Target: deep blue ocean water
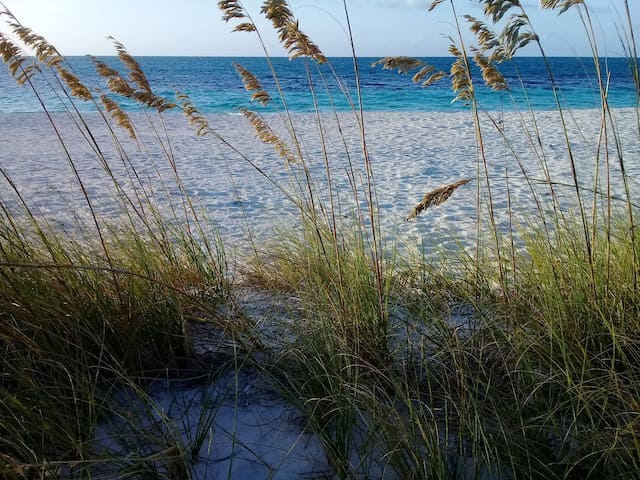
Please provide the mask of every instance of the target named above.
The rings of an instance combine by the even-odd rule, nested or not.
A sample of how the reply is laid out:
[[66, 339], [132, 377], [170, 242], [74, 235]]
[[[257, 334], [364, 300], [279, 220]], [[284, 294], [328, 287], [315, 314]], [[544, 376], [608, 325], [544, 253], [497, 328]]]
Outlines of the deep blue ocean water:
[[[235, 60], [255, 74], [274, 98], [273, 106], [265, 108], [254, 106], [258, 110], [273, 111], [282, 107], [267, 62], [264, 58], [194, 57], [138, 57], [139, 61], [156, 93], [171, 97], [176, 89], [188, 93], [198, 108], [205, 113], [235, 112], [240, 107], [251, 107], [249, 97], [232, 65]], [[462, 102], [454, 102], [449, 79], [445, 79], [427, 88], [422, 88], [410, 82], [412, 77], [370, 66], [377, 58], [360, 58], [359, 63], [361, 88], [365, 109], [371, 111], [453, 111], [467, 108]], [[542, 59], [535, 57], [519, 58], [500, 67], [510, 87], [509, 93], [491, 91], [486, 87], [478, 89], [481, 109], [496, 110], [528, 109], [528, 102], [536, 110], [555, 109], [555, 103], [550, 80]], [[576, 109], [595, 108], [601, 104], [593, 58], [549, 58], [563, 105]], [[349, 110], [349, 101], [338, 87], [339, 81], [355, 100], [356, 94], [353, 62], [351, 58], [332, 58], [330, 62], [337, 75], [338, 82], [327, 66], [323, 66], [324, 77], [330, 86], [330, 95], [324, 94], [323, 81], [314, 66], [310, 64], [311, 75], [316, 85], [319, 109], [331, 109], [332, 102], [338, 110]], [[274, 58], [273, 62], [290, 109], [299, 112], [313, 111], [314, 103], [310, 91], [305, 61], [290, 61], [285, 58]], [[637, 107], [639, 95], [634, 85], [628, 60], [623, 58], [602, 59], [602, 63], [607, 66], [609, 87], [609, 102], [612, 107]], [[4, 66], [0, 66], [0, 112], [41, 112], [41, 106], [29, 88], [16, 85]], [[69, 61], [74, 71], [92, 88], [106, 90], [87, 57], [70, 57]], [[43, 98], [52, 111], [61, 110], [61, 105], [43, 78], [36, 76], [34, 80]], [[440, 69], [448, 71], [452, 61], [451, 57], [424, 58], [424, 60]], [[110, 65], [122, 69], [117, 57], [100, 57]], [[138, 109], [135, 105], [124, 102], [124, 108], [132, 110]], [[85, 103], [80, 109], [87, 110], [92, 106]], [[478, 74], [477, 83], [482, 83]]]

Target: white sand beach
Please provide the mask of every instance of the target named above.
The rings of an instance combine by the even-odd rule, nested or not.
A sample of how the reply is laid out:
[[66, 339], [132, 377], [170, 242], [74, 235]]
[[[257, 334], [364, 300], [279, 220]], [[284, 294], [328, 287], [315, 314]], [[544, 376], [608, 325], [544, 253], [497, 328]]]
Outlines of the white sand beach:
[[[194, 131], [180, 114], [164, 115], [164, 124], [153, 118], [162, 139], [162, 148], [143, 114], [133, 114], [141, 142], [132, 142], [123, 131], [117, 130], [127, 156], [144, 184], [154, 186], [159, 194], [163, 191], [156, 172], [156, 167], [175, 201], [179, 197], [166, 152], [171, 153], [186, 191], [216, 224], [229, 251], [248, 249], [247, 225], [251, 228], [252, 238], [260, 244], [274, 237], [274, 229], [293, 225], [298, 217], [294, 206], [272, 181], [293, 193], [288, 168], [272, 147], [256, 139], [250, 124], [239, 115], [214, 115], [207, 117], [213, 129], [271, 178], [271, 182], [236, 154], [213, 138], [195, 138]], [[428, 252], [460, 241], [474, 243], [478, 183], [474, 181], [459, 189], [444, 206], [431, 209], [410, 222], [403, 220], [427, 191], [462, 178], [480, 178], [484, 198], [487, 193], [471, 114], [427, 112], [365, 113], [366, 141], [374, 171], [382, 229], [386, 240], [410, 247], [423, 244]], [[542, 158], [567, 211], [576, 205], [564, 132], [556, 112], [536, 112], [534, 121], [530, 114], [491, 112], [491, 116], [505, 132], [504, 138], [484, 113], [482, 134], [497, 221], [508, 222], [510, 207], [519, 219], [536, 213], [532, 187], [544, 198], [549, 196]], [[0, 163], [37, 215], [49, 217], [59, 226], [72, 225], [74, 215], [82, 219], [88, 212], [59, 141], [44, 114], [0, 114]], [[599, 191], [607, 192], [604, 150], [609, 149], [612, 176], [619, 176], [616, 150], [619, 146], [627, 162], [639, 157], [636, 111], [630, 109], [613, 110], [613, 120], [621, 145], [600, 139], [600, 111], [578, 110], [567, 115], [568, 133], [586, 204], [591, 205], [596, 153], [600, 147]], [[339, 217], [353, 218], [353, 202], [348, 177], [348, 151], [357, 176], [364, 183], [362, 142], [352, 114], [340, 113], [339, 119], [344, 141], [337, 130], [336, 116], [326, 114], [322, 120], [334, 190], [340, 194]], [[52, 115], [83, 178], [97, 210], [108, 217], [118, 215], [112, 198], [113, 186], [94, 149], [66, 114]], [[326, 166], [315, 115], [298, 114], [292, 119], [320, 197], [327, 198]], [[124, 166], [113, 139], [96, 114], [84, 115], [110, 166], [126, 190], [131, 169]], [[640, 162], [626, 165], [632, 195], [637, 198]], [[283, 138], [288, 138], [284, 119], [274, 114], [265, 117]], [[3, 196], [12, 195], [3, 178]], [[522, 169], [535, 183], [524, 181]], [[614, 196], [624, 197], [624, 191], [613, 191]], [[622, 183], [613, 178], [611, 183], [618, 188]]]

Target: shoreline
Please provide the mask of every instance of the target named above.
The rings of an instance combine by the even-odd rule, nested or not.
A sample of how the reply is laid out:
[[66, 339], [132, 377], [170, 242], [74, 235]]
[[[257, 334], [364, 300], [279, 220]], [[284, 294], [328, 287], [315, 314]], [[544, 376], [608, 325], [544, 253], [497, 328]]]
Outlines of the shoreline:
[[[368, 109], [365, 104], [364, 111], [365, 117], [369, 115], [384, 115], [388, 114], [411, 115], [415, 114], [428, 115], [457, 114], [471, 114], [470, 107], [466, 106], [454, 109], [443, 108], [439, 109]], [[251, 104], [238, 107], [234, 110], [214, 111], [201, 111], [205, 117], [233, 117], [242, 115], [238, 110], [242, 108], [247, 108], [265, 117], [275, 117], [283, 115], [283, 111], [263, 110], [257, 105]], [[520, 109], [511, 108], [499, 109], [492, 108], [486, 109], [480, 108], [479, 113], [492, 115], [503, 114], [548, 114], [557, 113], [557, 106], [548, 108]], [[25, 111], [21, 110], [15, 111], [0, 110], [0, 117], [14, 116], [47, 115], [42, 110], [32, 111]], [[318, 112], [322, 115], [337, 115], [359, 114], [359, 110], [347, 109], [339, 109], [335, 111], [329, 108], [320, 108]], [[563, 105], [563, 112], [596, 112], [600, 113], [602, 109], [593, 106], [575, 107]], [[610, 107], [611, 111], [621, 112], [626, 111], [635, 111], [640, 107], [640, 105], [614, 106]], [[132, 116], [145, 116], [145, 108], [128, 109], [123, 105], [125, 113]], [[317, 112], [300, 110], [291, 110], [291, 114], [295, 116], [315, 116]], [[184, 115], [181, 109], [166, 110], [162, 115], [169, 117]], [[93, 108], [89, 110], [79, 110], [82, 115], [95, 115], [99, 116], [100, 112]], [[51, 110], [47, 112], [55, 116], [68, 114], [67, 110]]]

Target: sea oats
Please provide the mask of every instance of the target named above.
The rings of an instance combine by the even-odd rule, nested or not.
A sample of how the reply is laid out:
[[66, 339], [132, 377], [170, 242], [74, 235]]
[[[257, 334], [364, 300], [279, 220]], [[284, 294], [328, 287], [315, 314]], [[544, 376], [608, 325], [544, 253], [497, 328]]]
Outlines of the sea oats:
[[103, 62], [99, 60], [93, 56], [88, 56], [94, 65], [98, 74], [103, 77], [107, 78], [120, 76], [118, 71], [110, 67]]
[[279, 30], [286, 27], [287, 23], [293, 21], [293, 15], [288, 5], [288, 2], [284, 0], [265, 0], [261, 8], [261, 12], [267, 19], [271, 21], [275, 28]]
[[471, 179], [463, 179], [435, 189], [427, 193], [423, 198], [412, 210], [405, 220], [408, 221], [418, 216], [423, 211], [431, 207], [441, 205], [449, 199], [455, 190], [471, 181]]
[[421, 86], [426, 87], [445, 77], [447, 74], [441, 71], [436, 71], [435, 67], [426, 63], [419, 59], [405, 56], [396, 56], [394, 57], [385, 57], [372, 63], [370, 67], [376, 67], [381, 65], [383, 69], [395, 70], [400, 74], [407, 74], [419, 68], [412, 78], [413, 83], [421, 83]]
[[22, 50], [17, 46], [4, 34], [0, 32], [0, 54], [2, 57], [4, 63], [8, 63], [14, 60], [22, 59]]
[[431, 65], [424, 65], [412, 78], [413, 83], [420, 83], [422, 87], [427, 87], [432, 84], [447, 76], [447, 73], [442, 71], [436, 71], [435, 67]]
[[507, 90], [508, 88], [506, 81], [503, 76], [495, 66], [491, 63], [487, 57], [478, 52], [474, 56], [474, 61], [481, 71], [482, 76], [487, 86], [489, 86], [492, 90], [497, 91]]
[[178, 106], [153, 92], [144, 72], [138, 63], [126, 50], [123, 44], [110, 37], [115, 44], [118, 56], [125, 65], [129, 71], [129, 80], [122, 77], [118, 71], [110, 67], [103, 62], [91, 57], [94, 64], [99, 75], [107, 79], [107, 87], [111, 92], [133, 100], [150, 108], [156, 109], [159, 113]]
[[385, 57], [376, 61], [371, 64], [372, 68], [381, 65], [383, 69], [394, 70], [401, 74], [406, 74], [423, 66], [424, 62], [416, 58], [405, 56], [397, 56], [393, 57]]
[[446, 77], [447, 73], [442, 71], [438, 71], [429, 76], [426, 80], [421, 83], [422, 88], [423, 87], [427, 87], [436, 82]]
[[176, 97], [180, 103], [180, 107], [187, 118], [188, 118], [189, 124], [196, 127], [196, 134], [198, 137], [208, 135], [215, 135], [204, 115], [200, 112], [186, 93], [180, 92], [176, 92]]
[[290, 59], [294, 59], [300, 57], [308, 57], [313, 59], [318, 63], [326, 63], [327, 59], [316, 44], [303, 32], [299, 28], [298, 21], [293, 22], [287, 22], [286, 29], [287, 32], [282, 45], [289, 51]]
[[124, 129], [129, 133], [130, 137], [135, 139], [136, 137], [135, 131], [129, 117], [114, 100], [103, 94], [99, 97], [101, 102], [104, 106], [106, 110], [110, 115], [117, 125]]
[[[36, 34], [30, 29], [20, 24], [14, 16], [7, 9], [1, 13], [12, 20], [7, 24], [12, 28], [12, 31], [26, 47], [34, 50], [37, 61], [49, 67], [55, 69], [63, 82], [66, 84], [70, 91], [71, 95], [84, 101], [89, 101], [93, 99], [91, 92], [73, 72], [66, 68], [62, 67], [63, 59], [55, 47], [46, 40], [43, 36]], [[29, 70], [24, 67], [22, 76], [17, 78], [19, 83], [23, 83], [30, 74]], [[10, 72], [15, 76], [16, 70], [12, 71], [13, 65], [9, 65]]]
[[503, 19], [506, 14], [511, 10], [517, 7], [521, 7], [520, 0], [481, 0], [481, 3], [484, 3], [484, 13], [491, 18], [494, 23], [496, 23]]
[[558, 13], [561, 14], [565, 12], [572, 7], [579, 4], [583, 4], [585, 0], [541, 0], [540, 4], [542, 8], [558, 10]]
[[440, 4], [444, 2], [444, 0], [433, 0], [429, 6], [427, 11], [431, 11], [435, 8]]
[[120, 95], [124, 97], [133, 99], [134, 97], [135, 91], [125, 79], [119, 75], [111, 78], [107, 81], [107, 86], [112, 92]]
[[456, 95], [455, 100], [470, 100], [473, 96], [473, 86], [471, 82], [471, 78], [466, 61], [462, 53], [453, 43], [449, 48], [450, 53], [456, 58], [456, 61], [452, 64], [450, 72], [453, 90]]
[[252, 32], [257, 30], [253, 22], [249, 18], [240, 2], [233, 0], [223, 0], [218, 2], [218, 7], [223, 13], [222, 19], [226, 22], [228, 22], [233, 19], [249, 19], [235, 26], [232, 31], [237, 32]]
[[483, 22], [470, 15], [465, 15], [465, 19], [470, 23], [470, 30], [476, 36], [479, 45], [482, 51], [486, 51], [496, 47], [499, 43], [494, 32]]
[[84, 101], [90, 101], [94, 98], [88, 87], [83, 84], [77, 76], [66, 69], [58, 65], [56, 68], [60, 76], [70, 90], [71, 95]]
[[33, 72], [27, 72], [27, 69], [34, 66], [25, 66], [24, 64], [26, 59], [23, 55], [21, 49], [17, 46], [4, 34], [0, 33], [0, 55], [4, 63], [6, 64], [10, 74], [19, 84], [23, 84], [31, 76]]
[[232, 31], [235, 32], [251, 32], [256, 31], [256, 28], [254, 24], [249, 22], [244, 22], [235, 26]]
[[521, 32], [522, 28], [529, 25], [529, 20], [527, 15], [523, 14], [513, 14], [509, 19], [503, 30], [499, 36], [499, 45], [492, 53], [488, 59], [492, 62], [501, 62], [512, 59], [517, 51], [525, 46], [532, 41], [538, 40], [532, 32], [528, 31]]
[[265, 143], [273, 146], [278, 155], [284, 159], [287, 164], [295, 163], [296, 159], [291, 150], [283, 140], [275, 134], [268, 124], [255, 112], [242, 108], [240, 111], [244, 117], [248, 120], [253, 127], [257, 137]]
[[435, 70], [435, 69], [436, 68], [431, 65], [427, 65], [423, 67], [418, 71], [418, 72], [413, 75], [412, 80], [414, 83], [418, 83], [422, 82], [425, 77]]
[[290, 59], [294, 59], [302, 56], [311, 58], [320, 63], [325, 63], [327, 59], [316, 44], [299, 28], [299, 24], [293, 15], [286, 0], [266, 0], [261, 8], [261, 12], [272, 24], [278, 33], [279, 39], [282, 44], [289, 53]]
[[177, 105], [167, 100], [163, 97], [156, 95], [152, 92], [138, 90], [134, 92], [133, 97], [136, 101], [149, 107], [155, 109], [160, 113], [166, 110], [176, 108]]
[[222, 0], [218, 2], [218, 7], [223, 13], [223, 20], [227, 22], [232, 19], [241, 18], [245, 18], [246, 16], [243, 8], [237, 0]]
[[28, 47], [33, 49], [39, 62], [43, 63], [48, 67], [55, 67], [63, 61], [63, 57], [58, 52], [44, 37], [36, 34], [28, 28], [21, 25], [21, 24], [13, 22], [9, 24], [13, 29], [14, 34]]
[[233, 65], [240, 76], [247, 91], [253, 92], [251, 100], [259, 103], [265, 107], [271, 100], [270, 95], [263, 89], [261, 84], [255, 75], [247, 69], [234, 61]]
[[6, 16], [10, 20], [6, 23], [11, 27], [13, 33], [28, 47], [33, 49], [39, 62], [44, 63], [47, 67], [51, 67], [62, 62], [62, 57], [54, 46], [47, 41], [43, 36], [37, 34], [30, 29], [22, 25], [12, 13], [6, 8], [0, 11], [0, 16]]
[[91, 56], [90, 58], [94, 65], [98, 74], [107, 80], [107, 86], [110, 91], [126, 98], [133, 99], [135, 90], [126, 79], [123, 78], [118, 71], [110, 67], [103, 62]]
[[107, 37], [113, 41], [117, 54], [121, 61], [122, 61], [129, 71], [129, 78], [131, 82], [138, 85], [138, 87], [146, 92], [151, 94], [152, 90], [147, 78], [138, 62], [136, 61], [134, 57], [130, 55], [124, 45], [112, 37]]

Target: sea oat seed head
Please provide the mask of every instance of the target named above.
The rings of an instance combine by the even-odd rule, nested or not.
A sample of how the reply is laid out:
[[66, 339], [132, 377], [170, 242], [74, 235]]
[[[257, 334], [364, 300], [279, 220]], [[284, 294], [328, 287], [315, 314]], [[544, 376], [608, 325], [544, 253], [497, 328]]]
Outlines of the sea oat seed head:
[[259, 81], [255, 75], [240, 64], [234, 62], [233, 65], [240, 76], [247, 91], [255, 92], [251, 96], [252, 101], [258, 102], [265, 107], [270, 102], [271, 98], [269, 94], [263, 89]]
[[129, 134], [131, 138], [135, 139], [136, 137], [135, 131], [129, 117], [114, 100], [103, 94], [100, 96], [100, 100], [111, 117], [115, 121], [117, 125], [126, 130]]
[[551, 9], [558, 10], [558, 14], [562, 14], [572, 7], [579, 4], [583, 4], [585, 0], [541, 0], [540, 4], [542, 8], [547, 9]]
[[424, 62], [416, 58], [404, 56], [397, 56], [393, 57], [385, 57], [376, 61], [371, 64], [372, 68], [381, 65], [383, 69], [396, 70], [400, 74], [406, 74], [414, 70], [423, 66]]
[[256, 136], [265, 143], [271, 145], [281, 158], [283, 158], [287, 164], [295, 163], [296, 159], [291, 150], [283, 140], [275, 134], [268, 124], [257, 113], [247, 109], [241, 108], [240, 112], [249, 122], [253, 126]]
[[435, 189], [427, 193], [423, 198], [412, 210], [405, 220], [408, 221], [418, 216], [423, 211], [431, 207], [441, 205], [449, 199], [455, 190], [471, 181], [471, 179], [463, 179]]
[[62, 79], [69, 88], [72, 95], [84, 101], [91, 101], [93, 97], [89, 89], [81, 82], [77, 76], [71, 73], [71, 72], [60, 66], [58, 66], [57, 69]]

